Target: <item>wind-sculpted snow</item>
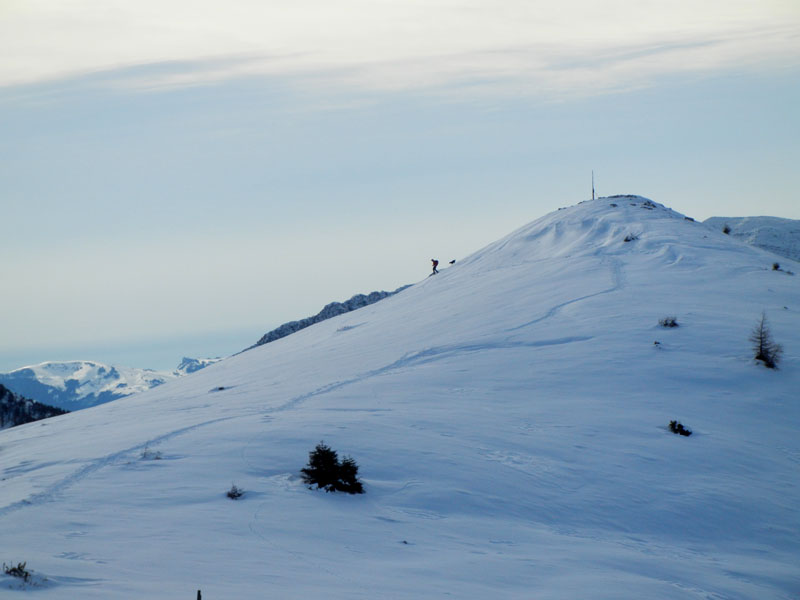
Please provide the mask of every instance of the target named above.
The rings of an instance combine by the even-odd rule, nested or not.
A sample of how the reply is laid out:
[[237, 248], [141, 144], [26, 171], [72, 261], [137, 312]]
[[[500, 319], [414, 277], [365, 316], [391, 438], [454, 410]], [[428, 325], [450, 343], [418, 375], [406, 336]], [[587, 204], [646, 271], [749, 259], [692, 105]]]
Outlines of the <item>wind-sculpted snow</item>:
[[[626, 196], [586, 202], [547, 215], [399, 294], [329, 319], [155, 388], [108, 404], [0, 432], [0, 521], [7, 561], [23, 561], [51, 583], [36, 590], [39, 598], [133, 599], [157, 597], [250, 598], [476, 599], [561, 598], [655, 599], [712, 598], [785, 600], [797, 595], [800, 545], [797, 424], [800, 420], [800, 300], [796, 278], [772, 269], [769, 255], [645, 198]], [[356, 498], [306, 489], [299, 472], [319, 441], [357, 462], [366, 493]], [[754, 361], [748, 336], [764, 310], [785, 355], [778, 371]], [[691, 438], [672, 434], [668, 426], [675, 419], [693, 431]], [[236, 502], [225, 496], [234, 484], [245, 492]], [[678, 327], [664, 329], [658, 321], [674, 315]]]
[[714, 229], [720, 231], [727, 229], [730, 236], [749, 244], [794, 261], [800, 261], [800, 220], [787, 219], [776, 217], [757, 216], [759, 217], [711, 217], [703, 223]]
[[403, 291], [410, 286], [403, 286], [392, 292], [375, 291], [367, 295], [358, 294], [343, 302], [332, 302], [328, 304], [318, 313], [314, 316], [295, 321], [285, 323], [264, 335], [252, 346], [248, 350], [275, 341], [320, 322], [345, 313], [367, 306]]

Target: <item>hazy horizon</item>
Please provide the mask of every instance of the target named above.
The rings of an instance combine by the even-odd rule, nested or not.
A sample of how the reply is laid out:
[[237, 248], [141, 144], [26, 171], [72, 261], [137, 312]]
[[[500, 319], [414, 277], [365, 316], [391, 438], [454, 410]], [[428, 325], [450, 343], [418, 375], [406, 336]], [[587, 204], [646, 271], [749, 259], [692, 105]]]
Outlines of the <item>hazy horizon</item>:
[[246, 330], [228, 332], [206, 333], [149, 339], [131, 339], [74, 345], [35, 347], [0, 352], [0, 372], [8, 372], [44, 362], [63, 362], [85, 360], [118, 366], [123, 366], [160, 371], [172, 371], [179, 365], [183, 357], [196, 358], [208, 358], [227, 357], [239, 352], [254, 344], [263, 333], [252, 335]]

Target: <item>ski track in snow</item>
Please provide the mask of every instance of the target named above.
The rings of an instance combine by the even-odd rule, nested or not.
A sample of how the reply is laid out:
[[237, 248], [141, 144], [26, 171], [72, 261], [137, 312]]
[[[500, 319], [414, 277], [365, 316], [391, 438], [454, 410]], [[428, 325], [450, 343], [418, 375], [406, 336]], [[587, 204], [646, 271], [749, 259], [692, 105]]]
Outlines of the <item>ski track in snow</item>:
[[[293, 398], [280, 406], [262, 411], [262, 415], [284, 412], [296, 407], [310, 399], [355, 384], [402, 369], [433, 362], [461, 354], [487, 351], [513, 349], [528, 347], [537, 348], [591, 340], [593, 336], [569, 336], [566, 337], [534, 341], [519, 341], [507, 340], [499, 342], [469, 343], [434, 347], [407, 354], [392, 363], [345, 380], [334, 382]], [[600, 295], [612, 293], [624, 287], [624, 275], [622, 271], [621, 262], [617, 259], [601, 259], [602, 264], [610, 262], [612, 286], [605, 290], [570, 300], [556, 305], [547, 311], [543, 317], [506, 331], [518, 330], [554, 316], [566, 306]], [[259, 514], [267, 503], [263, 502], [255, 511], [249, 525], [250, 532], [273, 547], [283, 551], [299, 560], [310, 561], [308, 555], [280, 546], [273, 540], [266, 537], [258, 530]], [[496, 460], [509, 467], [528, 475], [540, 476], [548, 473], [549, 468], [540, 466], [532, 473], [530, 460], [519, 461], [519, 457], [499, 457], [484, 453], [487, 459]], [[247, 458], [248, 450], [255, 442], [256, 437], [261, 438], [260, 433], [244, 446], [240, 455], [244, 464], [251, 468], [257, 467]], [[426, 514], [419, 514], [399, 509], [395, 511], [417, 518], [437, 518]], [[334, 572], [319, 564], [315, 564], [316, 568], [342, 580], [342, 574]]]
[[504, 330], [507, 332], [517, 331], [551, 318], [557, 314], [565, 307], [591, 298], [616, 292], [625, 287], [625, 278], [621, 261], [614, 258], [602, 258], [600, 263], [612, 263], [607, 267], [611, 270], [612, 285], [607, 289], [575, 298], [556, 305], [551, 308], [542, 316], [517, 326]]
[[[392, 363], [345, 380], [334, 382], [293, 398], [279, 406], [265, 410], [260, 414], [265, 415], [287, 411], [312, 398], [401, 369], [445, 359], [456, 355], [486, 351], [513, 349], [527, 347], [534, 348], [565, 344], [590, 340], [592, 336], [571, 336], [567, 337], [535, 341], [519, 341], [507, 340], [499, 342], [469, 343], [434, 347], [407, 354]], [[97, 471], [133, 453], [205, 426], [239, 417], [224, 417], [181, 428], [125, 449], [91, 461], [79, 469], [49, 486], [44, 490], [0, 509], [0, 517], [20, 509], [52, 500], [56, 495]], [[597, 296], [614, 292], [624, 287], [624, 279], [619, 259], [609, 260], [613, 285], [608, 289], [569, 300], [551, 307], [543, 316], [505, 331], [516, 331], [552, 317], [567, 306]], [[249, 465], [243, 449], [242, 457], [245, 463]], [[603, 264], [609, 262], [607, 259], [602, 259]], [[40, 468], [48, 465], [36, 465]]]
[[[565, 337], [534, 341], [516, 341], [508, 339], [500, 342], [466, 343], [434, 347], [407, 354], [392, 363], [345, 380], [336, 381], [295, 397], [276, 407], [265, 409], [259, 414], [267, 418], [272, 414], [288, 411], [315, 397], [380, 376], [402, 369], [446, 359], [456, 355], [486, 351], [525, 348], [538, 348], [592, 340], [592, 336], [569, 336]], [[612, 287], [603, 291], [573, 299], [552, 307], [542, 318], [505, 331], [517, 330], [555, 315], [560, 310], [566, 306], [598, 295], [611, 293], [624, 287], [624, 278], [619, 260], [611, 259]], [[244, 464], [251, 468], [257, 468], [247, 457], [248, 449], [254, 444], [254, 440], [260, 438], [260, 433], [244, 445], [240, 455]], [[604, 263], [609, 261], [602, 259]]]
[[[296, 397], [277, 407], [263, 411], [266, 413], [281, 412], [292, 408], [311, 398], [403, 368], [440, 360], [459, 354], [493, 350], [513, 349], [523, 347], [533, 348], [565, 344], [590, 340], [593, 336], [569, 336], [567, 337], [535, 341], [517, 341], [507, 340], [499, 342], [469, 343], [434, 347], [407, 354], [396, 361], [385, 366], [348, 379], [332, 383]], [[600, 262], [604, 264], [609, 263], [608, 267], [611, 271], [612, 285], [607, 289], [559, 303], [548, 310], [543, 316], [518, 326], [504, 330], [508, 332], [519, 330], [552, 317], [567, 306], [594, 297], [615, 292], [624, 288], [625, 282], [621, 261], [617, 259], [602, 258]]]
[[535, 341], [519, 341], [507, 340], [499, 342], [492, 342], [459, 344], [434, 347], [407, 354], [386, 366], [343, 380], [331, 383], [291, 399], [282, 405], [264, 410], [261, 414], [271, 414], [285, 411], [295, 407], [311, 398], [331, 392], [347, 386], [365, 381], [371, 378], [387, 374], [394, 371], [413, 366], [430, 363], [457, 355], [485, 351], [514, 349], [519, 348], [536, 348], [580, 342], [591, 340], [594, 336], [569, 336], [565, 337]]
[[[209, 425], [239, 417], [224, 417], [207, 421], [175, 430], [117, 452], [112, 453], [100, 458], [92, 460], [77, 470], [49, 486], [44, 490], [31, 495], [24, 499], [0, 508], [0, 517], [4, 516], [17, 510], [53, 500], [55, 496], [94, 473], [105, 467], [113, 464], [125, 457], [149, 446], [154, 446], [173, 438]], [[38, 463], [35, 468], [40, 468], [53, 465], [58, 463], [49, 462], [44, 465]]]
[[[322, 386], [307, 393], [295, 397], [280, 406], [262, 411], [261, 415], [271, 421], [270, 414], [285, 412], [296, 407], [310, 399], [330, 392], [405, 368], [428, 363], [465, 353], [522, 348], [527, 347], [536, 348], [591, 340], [593, 336], [570, 336], [561, 338], [528, 342], [507, 340], [502, 342], [472, 343], [435, 347], [408, 354], [388, 365], [351, 378]], [[258, 516], [266, 502], [258, 506], [248, 527], [252, 533], [274, 547], [278, 548], [299, 559], [309, 560], [308, 556], [279, 546], [257, 531]], [[257, 440], [263, 438], [260, 433], [251, 438], [242, 448], [240, 455], [242, 462], [249, 468], [256, 470], [257, 466], [248, 457], [248, 450], [255, 445]], [[396, 509], [395, 512], [400, 512], [412, 517], [429, 519], [442, 517], [416, 511], [410, 512], [406, 510]], [[317, 568], [328, 573], [332, 576], [342, 578], [341, 574], [333, 572], [321, 565], [316, 565]], [[406, 483], [406, 487], [411, 483]]]

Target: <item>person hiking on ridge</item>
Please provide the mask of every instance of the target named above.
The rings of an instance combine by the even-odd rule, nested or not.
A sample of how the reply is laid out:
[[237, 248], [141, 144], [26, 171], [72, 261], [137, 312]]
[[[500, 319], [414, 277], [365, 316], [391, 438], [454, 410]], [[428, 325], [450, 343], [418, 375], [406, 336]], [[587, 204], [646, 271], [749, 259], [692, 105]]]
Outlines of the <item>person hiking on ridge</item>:
[[433, 274], [437, 274], [438, 272], [437, 268], [439, 261], [435, 259], [431, 259], [432, 265], [432, 270], [433, 268], [431, 275]]

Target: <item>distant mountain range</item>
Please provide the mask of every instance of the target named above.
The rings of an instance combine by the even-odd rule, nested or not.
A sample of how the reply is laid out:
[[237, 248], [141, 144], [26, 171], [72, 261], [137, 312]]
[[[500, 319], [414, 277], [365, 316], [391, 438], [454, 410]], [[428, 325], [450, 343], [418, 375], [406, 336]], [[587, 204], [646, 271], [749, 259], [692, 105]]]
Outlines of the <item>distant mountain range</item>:
[[0, 384], [0, 429], [4, 429], [47, 418], [67, 413], [62, 409], [42, 404], [16, 394], [4, 386]]
[[763, 216], [756, 217], [712, 217], [704, 221], [704, 223], [748, 244], [800, 262], [800, 220]]
[[111, 401], [158, 386], [168, 381], [197, 371], [221, 359], [204, 359], [184, 358], [175, 370], [169, 372], [107, 365], [92, 361], [47, 362], [0, 374], [0, 383], [18, 394], [52, 406], [71, 411], [86, 408]]

